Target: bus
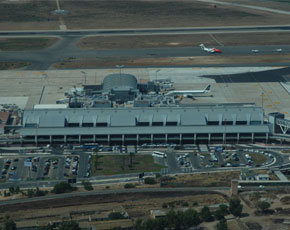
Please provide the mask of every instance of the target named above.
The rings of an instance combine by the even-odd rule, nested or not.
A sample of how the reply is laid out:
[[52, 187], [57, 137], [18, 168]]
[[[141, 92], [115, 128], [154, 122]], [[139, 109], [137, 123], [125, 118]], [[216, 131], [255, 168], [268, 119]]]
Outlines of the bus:
[[153, 151], [152, 155], [153, 157], [156, 156], [154, 157], [166, 158], [167, 156], [165, 153], [156, 151]]

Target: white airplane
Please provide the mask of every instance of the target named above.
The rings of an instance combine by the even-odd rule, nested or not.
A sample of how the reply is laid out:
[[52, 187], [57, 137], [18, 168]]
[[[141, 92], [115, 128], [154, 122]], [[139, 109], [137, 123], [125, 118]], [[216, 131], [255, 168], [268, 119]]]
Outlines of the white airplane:
[[280, 48], [274, 50], [277, 52], [282, 52], [282, 49]]
[[205, 45], [204, 44], [200, 44], [201, 49], [206, 52], [211, 53], [219, 53], [223, 52], [219, 49], [213, 48], [209, 48], [205, 47]]
[[201, 90], [177, 90], [171, 91], [165, 94], [165, 96], [180, 96], [189, 98], [193, 98], [193, 96], [208, 93], [210, 92], [211, 85], [208, 85], [205, 89]]

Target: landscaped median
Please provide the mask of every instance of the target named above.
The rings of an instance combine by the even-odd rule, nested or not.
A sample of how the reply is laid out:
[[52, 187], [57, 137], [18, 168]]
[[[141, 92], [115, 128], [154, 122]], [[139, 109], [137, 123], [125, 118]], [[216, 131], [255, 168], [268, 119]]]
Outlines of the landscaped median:
[[130, 173], [151, 172], [160, 172], [161, 169], [166, 167], [155, 163], [153, 157], [150, 155], [96, 155], [92, 155], [91, 167], [92, 171], [91, 176], [102, 175], [126, 174]]

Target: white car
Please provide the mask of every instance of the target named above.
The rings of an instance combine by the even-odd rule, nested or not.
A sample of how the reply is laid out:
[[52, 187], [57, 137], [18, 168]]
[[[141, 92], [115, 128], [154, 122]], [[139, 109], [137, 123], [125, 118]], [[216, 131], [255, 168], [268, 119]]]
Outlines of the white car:
[[251, 52], [256, 53], [260, 52], [258, 51], [260, 50], [254, 49], [252, 50], [251, 51]]
[[274, 50], [277, 52], [282, 52], [282, 49], [280, 48]]

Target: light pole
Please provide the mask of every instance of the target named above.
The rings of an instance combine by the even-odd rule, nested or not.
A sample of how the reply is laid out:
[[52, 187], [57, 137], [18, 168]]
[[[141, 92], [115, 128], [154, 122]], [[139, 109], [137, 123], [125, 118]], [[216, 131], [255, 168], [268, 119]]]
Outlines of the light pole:
[[116, 65], [116, 68], [119, 68], [119, 75], [121, 79], [121, 69], [125, 66], [123, 65]]
[[86, 72], [85, 71], [81, 71], [81, 73], [82, 73], [85, 80], [85, 84], [83, 85], [86, 85]]
[[264, 92], [261, 93], [262, 103], [261, 102], [262, 105], [262, 110], [263, 108], [264, 96]]
[[156, 82], [157, 80], [157, 73], [162, 69], [157, 69], [156, 72]]

